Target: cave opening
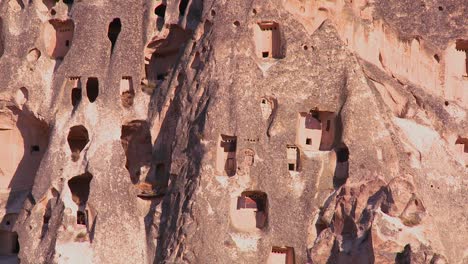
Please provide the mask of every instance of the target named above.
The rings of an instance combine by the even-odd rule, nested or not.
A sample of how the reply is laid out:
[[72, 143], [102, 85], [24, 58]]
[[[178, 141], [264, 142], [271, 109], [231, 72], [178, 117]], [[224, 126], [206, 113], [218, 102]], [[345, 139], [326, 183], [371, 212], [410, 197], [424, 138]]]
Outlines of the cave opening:
[[89, 141], [89, 137], [87, 129], [84, 126], [81, 125], [72, 127], [71, 126], [67, 139], [70, 149], [72, 153], [72, 161], [76, 161], [80, 158], [80, 154], [81, 152], [88, 143]]
[[120, 82], [120, 86], [121, 102], [123, 107], [128, 108], [132, 106], [134, 101], [135, 91], [134, 92], [132, 77], [130, 76], [123, 76]]
[[78, 207], [76, 214], [76, 224], [88, 227], [88, 216], [87, 203], [89, 198], [90, 190], [90, 184], [93, 178], [92, 174], [86, 171], [84, 174], [76, 176], [72, 178], [68, 181], [68, 185], [72, 194], [72, 199]]
[[79, 206], [83, 206], [86, 205], [89, 197], [91, 180], [93, 179], [93, 175], [91, 173], [87, 172], [86, 173], [76, 176], [72, 178], [68, 181], [68, 185], [72, 194], [72, 198], [75, 203]]
[[154, 13], [155, 11], [155, 15], [156, 15], [160, 18], [164, 18], [165, 16], [166, 9], [166, 5], [165, 4], [161, 4], [156, 7]]
[[122, 24], [120, 19], [118, 18], [114, 18], [112, 22], [109, 24], [108, 33], [108, 37], [111, 42], [111, 54], [113, 53], [115, 46], [117, 40], [121, 31]]
[[76, 108], [79, 104], [81, 102], [82, 96], [82, 92], [80, 84], [80, 77], [70, 77], [69, 80], [72, 84], [71, 97], [71, 101], [73, 108]]
[[97, 98], [99, 94], [99, 83], [98, 78], [94, 77], [90, 77], [87, 81], [86, 88], [87, 96], [90, 102], [93, 103]]
[[187, 5], [188, 7], [188, 2], [190, 1], [186, 0], [181, 0], [179, 6], [179, 16], [184, 16], [186, 11]]
[[0, 251], [0, 256], [5, 256], [14, 255], [18, 254], [20, 250], [20, 246], [17, 232], [6, 231], [4, 230], [0, 230], [0, 246], [1, 244]]
[[345, 184], [349, 175], [349, 157], [350, 153], [348, 148], [345, 143], [341, 143], [335, 150], [336, 156], [336, 165], [333, 179], [333, 183], [335, 190], [344, 184]]
[[122, 126], [121, 135], [121, 143], [126, 155], [126, 162], [125, 166], [128, 171], [130, 175], [131, 180], [134, 184], [138, 183], [140, 179], [141, 171], [142, 167], [150, 165], [152, 156], [152, 150], [151, 135], [148, 123], [142, 120], [134, 120], [127, 123]]

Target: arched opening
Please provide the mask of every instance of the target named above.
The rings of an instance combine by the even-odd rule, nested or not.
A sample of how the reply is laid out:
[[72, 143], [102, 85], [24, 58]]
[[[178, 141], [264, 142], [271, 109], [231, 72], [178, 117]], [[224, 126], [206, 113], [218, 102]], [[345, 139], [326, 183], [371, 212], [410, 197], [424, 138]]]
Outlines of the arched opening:
[[241, 231], [254, 231], [258, 229], [262, 229], [266, 227], [268, 215], [268, 207], [267, 194], [263, 192], [259, 191], [244, 191], [237, 199], [233, 200], [233, 206], [231, 210], [231, 218], [233, 226], [237, 229]]
[[123, 76], [121, 80], [120, 85], [121, 102], [123, 107], [127, 108], [132, 106], [133, 104], [135, 93], [133, 86], [132, 77], [130, 76]]
[[45, 25], [43, 33], [43, 36], [46, 52], [51, 58], [56, 59], [63, 59], [68, 52], [71, 47], [73, 37], [74, 33], [74, 24], [73, 20], [68, 20], [64, 21], [55, 19], [48, 21]]
[[262, 98], [261, 99], [260, 106], [261, 108], [262, 118], [266, 120], [267, 119], [268, 119], [273, 111], [273, 101], [269, 98], [264, 97]]
[[69, 80], [70, 81], [72, 85], [71, 96], [71, 102], [73, 107], [76, 108], [79, 104], [81, 102], [82, 96], [82, 91], [80, 81], [80, 77], [70, 77]]
[[17, 89], [14, 96], [13, 100], [19, 105], [24, 105], [29, 99], [29, 92], [27, 88], [26, 87], [22, 87], [18, 89]]
[[99, 83], [98, 78], [94, 77], [90, 77], [87, 81], [86, 88], [87, 96], [90, 102], [93, 103], [97, 98], [99, 94]]
[[188, 2], [190, 1], [186, 0], [181, 0], [179, 4], [179, 16], [184, 16], [186, 11], [187, 5], [188, 7]]
[[67, 139], [72, 155], [71, 154], [72, 161], [76, 162], [80, 157], [81, 152], [88, 143], [89, 141], [89, 137], [87, 129], [83, 126], [80, 125], [78, 126], [71, 127], [68, 135]]
[[90, 183], [93, 177], [89, 172], [86, 172], [86, 173], [76, 176], [72, 178], [68, 181], [68, 185], [72, 194], [72, 200], [77, 204], [75, 205], [81, 206], [86, 205], [87, 202], [89, 197], [90, 189]]
[[164, 18], [165, 16], [166, 9], [166, 5], [165, 4], [162, 4], [158, 5], [155, 9], [155, 15], [159, 16], [157, 17], [160, 18]]
[[93, 177], [89, 172], [83, 174], [72, 178], [68, 181], [68, 185], [72, 194], [72, 199], [78, 207], [76, 215], [76, 225], [82, 225], [88, 227], [88, 217], [87, 202], [89, 197], [90, 189], [90, 183]]
[[117, 40], [119, 35], [120, 34], [122, 25], [120, 19], [118, 18], [114, 18], [112, 22], [109, 24], [108, 31], [108, 37], [111, 42], [111, 54], [112, 54]]
[[126, 155], [126, 162], [125, 167], [129, 172], [132, 183], [136, 184], [140, 181], [141, 169], [144, 166], [149, 166], [151, 163], [152, 151], [151, 134], [149, 128], [149, 126], [146, 121], [138, 120], [134, 120], [122, 126], [121, 137], [121, 143]]
[[82, 97], [82, 93], [81, 88], [77, 87], [73, 88], [72, 89], [71, 97], [73, 107], [75, 108], [79, 105], [79, 101], [80, 103]]

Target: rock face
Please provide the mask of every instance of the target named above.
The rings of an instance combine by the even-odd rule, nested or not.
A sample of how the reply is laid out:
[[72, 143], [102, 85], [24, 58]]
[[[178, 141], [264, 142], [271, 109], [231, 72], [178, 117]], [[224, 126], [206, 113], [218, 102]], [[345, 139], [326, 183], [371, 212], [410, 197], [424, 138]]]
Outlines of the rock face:
[[0, 263], [394, 263], [468, 263], [468, 210], [467, 201], [468, 163], [468, 6], [462, 1], [304, 0], [238, 1], [188, 0], [146, 1], [0, 0]]

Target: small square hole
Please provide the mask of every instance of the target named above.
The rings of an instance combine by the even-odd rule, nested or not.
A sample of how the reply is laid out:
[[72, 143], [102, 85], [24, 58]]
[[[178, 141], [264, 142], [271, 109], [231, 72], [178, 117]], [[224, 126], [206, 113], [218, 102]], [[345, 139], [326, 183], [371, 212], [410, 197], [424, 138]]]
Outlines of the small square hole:
[[312, 145], [312, 139], [310, 138], [306, 138], [306, 145]]
[[265, 58], [269, 57], [269, 52], [262, 52], [262, 57]]
[[31, 147], [31, 152], [39, 152], [40, 151], [40, 147], [38, 145], [34, 145], [32, 146]]
[[288, 165], [288, 170], [291, 171], [295, 171], [295, 165], [296, 164], [290, 163]]

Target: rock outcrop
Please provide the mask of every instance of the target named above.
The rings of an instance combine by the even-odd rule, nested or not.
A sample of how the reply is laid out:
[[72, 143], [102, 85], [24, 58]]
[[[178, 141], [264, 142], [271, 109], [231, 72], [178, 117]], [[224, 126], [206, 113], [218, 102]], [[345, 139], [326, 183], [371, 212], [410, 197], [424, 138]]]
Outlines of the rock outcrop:
[[461, 1], [305, 0], [238, 1], [166, 0], [136, 1], [0, 0], [0, 263], [398, 263], [468, 263], [467, 177], [468, 173], [468, 6]]

